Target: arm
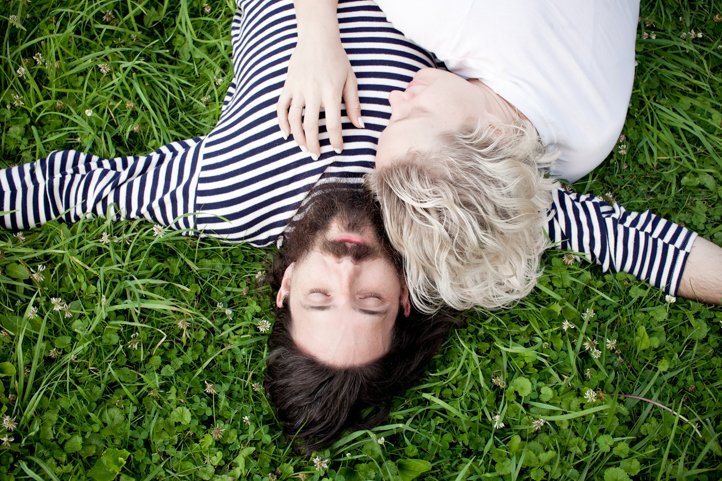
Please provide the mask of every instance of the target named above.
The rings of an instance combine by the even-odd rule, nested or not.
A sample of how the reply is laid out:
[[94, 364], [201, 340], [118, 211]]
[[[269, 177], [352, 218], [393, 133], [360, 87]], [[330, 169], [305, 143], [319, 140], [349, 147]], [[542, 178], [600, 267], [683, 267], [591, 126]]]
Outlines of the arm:
[[549, 211], [549, 236], [558, 248], [579, 252], [589, 261], [600, 265], [605, 271], [626, 272], [659, 288], [670, 294], [719, 304], [722, 296], [722, 249], [699, 237], [692, 231], [649, 212], [629, 212], [617, 204], [610, 204], [593, 195], [570, 193], [560, 189], [554, 193], [553, 203]]
[[722, 304], [722, 248], [703, 238], [697, 237], [694, 242], [683, 271], [678, 293], [682, 297], [693, 299], [712, 304]]
[[324, 109], [326, 116], [326, 126], [332, 147], [339, 153], [343, 147], [341, 124], [341, 99], [345, 101], [348, 117], [355, 126], [363, 128], [356, 78], [341, 42], [336, 10], [337, 0], [295, 0], [294, 7], [296, 12], [298, 37], [296, 47], [290, 59], [287, 77], [277, 105], [279, 124], [286, 138], [291, 132], [296, 142], [316, 159], [320, 154], [320, 146], [318, 138], [319, 112]]

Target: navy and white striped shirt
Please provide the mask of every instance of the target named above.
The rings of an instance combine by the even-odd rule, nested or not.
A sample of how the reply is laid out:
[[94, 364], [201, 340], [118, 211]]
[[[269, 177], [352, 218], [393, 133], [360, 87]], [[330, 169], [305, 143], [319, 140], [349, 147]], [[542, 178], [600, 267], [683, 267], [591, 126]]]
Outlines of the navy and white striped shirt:
[[[290, 139], [284, 140], [279, 129], [275, 109], [296, 40], [296, 23], [292, 1], [237, 0], [239, 9], [231, 26], [234, 74], [216, 127], [206, 136], [167, 144], [149, 155], [105, 159], [71, 150], [54, 152], [42, 160], [0, 171], [0, 223], [10, 229], [27, 229], [57, 218], [72, 222], [87, 214], [116, 218], [145, 218], [152, 222], [233, 242], [247, 242], [256, 246], [270, 245], [278, 238], [316, 185], [341, 182], [361, 187], [362, 177], [373, 168], [377, 139], [391, 115], [387, 96], [391, 90], [404, 89], [418, 69], [435, 65], [434, 57], [406, 39], [388, 23], [372, 0], [340, 0], [338, 14], [341, 38], [357, 77], [365, 129], [357, 129], [343, 116], [344, 153], [334, 154], [321, 120], [321, 157], [315, 162]], [[629, 272], [675, 294], [687, 256], [695, 235], [684, 228], [648, 213], [629, 213], [592, 196], [581, 196], [558, 190], [549, 211], [549, 236], [561, 248], [576, 251], [605, 268]]]

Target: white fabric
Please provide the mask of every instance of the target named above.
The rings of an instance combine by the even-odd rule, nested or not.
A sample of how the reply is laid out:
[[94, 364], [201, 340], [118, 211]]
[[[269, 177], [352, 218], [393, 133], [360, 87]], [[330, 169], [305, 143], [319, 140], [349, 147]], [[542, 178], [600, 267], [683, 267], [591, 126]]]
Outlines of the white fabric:
[[560, 159], [551, 167], [554, 176], [574, 181], [593, 170], [612, 151], [622, 129], [632, 90], [635, 61], [635, 39], [639, 8], [639, 0], [454, 0], [446, 2], [435, 0], [376, 0], [394, 27], [425, 49], [432, 51], [453, 72], [465, 78], [478, 78], [518, 109], [533, 123], [546, 147], [560, 150]]

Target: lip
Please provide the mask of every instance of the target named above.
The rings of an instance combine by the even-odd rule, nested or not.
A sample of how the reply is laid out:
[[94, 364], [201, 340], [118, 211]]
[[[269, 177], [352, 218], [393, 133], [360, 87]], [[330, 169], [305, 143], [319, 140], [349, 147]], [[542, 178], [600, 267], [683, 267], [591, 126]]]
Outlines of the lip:
[[339, 242], [355, 244], [360, 245], [364, 245], [368, 242], [360, 236], [349, 234], [342, 234], [335, 237], [333, 241]]

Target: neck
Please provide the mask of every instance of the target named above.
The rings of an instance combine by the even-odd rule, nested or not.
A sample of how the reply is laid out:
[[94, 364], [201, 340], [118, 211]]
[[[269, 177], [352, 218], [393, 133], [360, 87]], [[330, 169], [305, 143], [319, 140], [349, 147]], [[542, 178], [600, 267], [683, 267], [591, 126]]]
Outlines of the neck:
[[498, 94], [479, 79], [469, 79], [468, 81], [473, 85], [478, 88], [484, 99], [484, 107], [486, 111], [496, 116], [505, 123], [512, 124], [516, 124], [521, 120], [527, 120], [526, 116], [514, 106]]

